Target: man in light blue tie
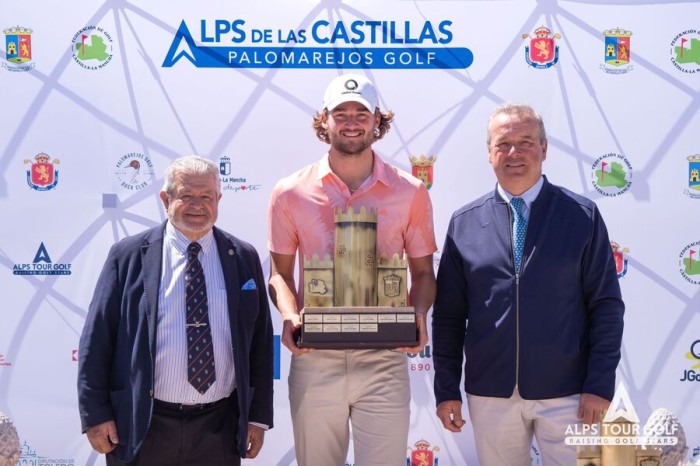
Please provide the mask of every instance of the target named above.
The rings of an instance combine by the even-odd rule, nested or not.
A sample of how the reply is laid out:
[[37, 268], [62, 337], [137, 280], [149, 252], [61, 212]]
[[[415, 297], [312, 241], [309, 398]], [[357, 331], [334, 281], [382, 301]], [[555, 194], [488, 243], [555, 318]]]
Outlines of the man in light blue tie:
[[487, 142], [490, 161], [498, 182], [495, 190], [457, 210], [451, 218], [439, 267], [433, 315], [433, 349], [437, 414], [446, 429], [458, 433], [464, 425], [460, 384], [463, 366], [466, 396], [480, 465], [531, 465], [530, 446], [535, 436], [544, 466], [576, 464], [576, 448], [565, 445], [566, 427], [581, 423], [599, 422], [615, 391], [615, 371], [620, 358], [624, 308], [606, 227], [594, 202], [551, 183], [541, 172], [548, 146], [543, 120], [530, 106], [509, 104], [496, 108], [489, 121]]

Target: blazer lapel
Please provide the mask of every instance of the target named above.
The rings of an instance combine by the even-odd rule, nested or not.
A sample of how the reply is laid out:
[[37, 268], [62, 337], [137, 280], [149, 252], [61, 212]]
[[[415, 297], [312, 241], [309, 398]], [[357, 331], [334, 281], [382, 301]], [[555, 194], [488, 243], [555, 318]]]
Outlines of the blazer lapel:
[[157, 319], [159, 288], [162, 270], [162, 256], [164, 223], [161, 228], [156, 230], [146, 238], [146, 243], [141, 247], [142, 263], [142, 271], [145, 300], [146, 300], [145, 309], [147, 316], [149, 340], [151, 344], [151, 351], [155, 352], [156, 336], [155, 332]]

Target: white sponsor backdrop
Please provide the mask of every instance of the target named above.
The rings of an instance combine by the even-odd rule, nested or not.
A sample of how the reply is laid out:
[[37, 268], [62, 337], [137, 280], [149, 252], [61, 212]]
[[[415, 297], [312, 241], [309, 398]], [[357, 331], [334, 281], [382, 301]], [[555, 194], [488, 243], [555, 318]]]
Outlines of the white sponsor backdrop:
[[[690, 156], [699, 153], [700, 63], [700, 2], [496, 1], [286, 1], [228, 2], [44, 1], [3, 3], [0, 28], [31, 27], [31, 60], [20, 64], [8, 60], [9, 31], [0, 60], [0, 168], [0, 288], [0, 408], [14, 420], [23, 444], [22, 464], [104, 464], [81, 434], [77, 410], [75, 350], [98, 273], [111, 243], [165, 220], [158, 194], [165, 165], [176, 156], [195, 153], [225, 164], [229, 157], [231, 171], [222, 177], [225, 190], [218, 225], [255, 244], [267, 269], [267, 207], [270, 190], [279, 178], [321, 157], [326, 149], [309, 128], [313, 114], [320, 106], [324, 87], [340, 70], [308, 66], [272, 68], [257, 64], [253, 56], [239, 67], [205, 66], [197, 47], [313, 47], [328, 51], [334, 46], [368, 48], [376, 59], [360, 70], [377, 83], [382, 107], [397, 113], [391, 133], [374, 148], [387, 160], [410, 172], [409, 156], [436, 155], [431, 195], [435, 210], [435, 231], [441, 247], [451, 211], [494, 187], [495, 179], [487, 160], [485, 129], [488, 113], [504, 100], [530, 103], [543, 114], [549, 135], [549, 155], [543, 167], [550, 180], [596, 200], [604, 215], [612, 238], [624, 253], [627, 269], [620, 281], [627, 306], [623, 353], [618, 372], [643, 423], [652, 411], [663, 406], [676, 414], [684, 427], [691, 449], [700, 446], [700, 400], [696, 378], [700, 378], [700, 274], [691, 267], [700, 254], [700, 193], [689, 180]], [[477, 465], [470, 428], [456, 435], [443, 431], [434, 414], [432, 359], [429, 348], [411, 360], [412, 412], [407, 458], [418, 439], [428, 441], [438, 465]], [[263, 453], [249, 465], [295, 465], [287, 396], [288, 350], [281, 350], [279, 378], [275, 383], [275, 428], [267, 434]], [[469, 68], [426, 69], [416, 48], [468, 48], [475, 58]], [[547, 26], [558, 50], [557, 65], [540, 69], [527, 65], [525, 48], [539, 26]], [[604, 30], [619, 28], [632, 32], [630, 65], [605, 67]], [[45, 152], [51, 189], [33, 189], [27, 174], [38, 153]], [[382, 49], [397, 47], [417, 69], [379, 66]], [[163, 66], [183, 20], [194, 41], [175, 41], [172, 66]], [[373, 27], [371, 21], [395, 21], [395, 34], [384, 43], [381, 27]], [[340, 21], [347, 27], [349, 44], [338, 34], [335, 43], [323, 43]], [[621, 186], [594, 187], [600, 169]], [[40, 268], [70, 270], [70, 275], [37, 275]], [[306, 30], [305, 43], [284, 43], [290, 30], [297, 38]], [[282, 329], [278, 313], [273, 310], [276, 334]], [[429, 21], [436, 35], [423, 34]], [[414, 44], [391, 43], [412, 37]], [[81, 63], [74, 54], [87, 54]]]

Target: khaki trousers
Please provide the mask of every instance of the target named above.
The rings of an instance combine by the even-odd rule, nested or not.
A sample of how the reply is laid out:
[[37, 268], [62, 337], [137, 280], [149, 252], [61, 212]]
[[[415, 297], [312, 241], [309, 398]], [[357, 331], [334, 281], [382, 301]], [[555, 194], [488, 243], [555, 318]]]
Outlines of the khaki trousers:
[[293, 356], [288, 382], [297, 461], [299, 466], [342, 466], [346, 464], [351, 428], [354, 447], [354, 465], [359, 466], [403, 466], [406, 462], [408, 434], [410, 415], [410, 387], [406, 354], [385, 350], [317, 350], [301, 356]]
[[566, 430], [568, 425], [573, 426], [581, 421], [577, 418], [580, 395], [542, 400], [523, 400], [516, 389], [510, 398], [483, 397], [467, 394], [469, 413], [473, 428], [477, 454], [480, 466], [531, 466], [532, 462], [530, 453], [533, 434], [537, 442], [542, 466], [551, 466], [555, 465], [568, 466], [576, 465], [576, 447], [565, 444]]

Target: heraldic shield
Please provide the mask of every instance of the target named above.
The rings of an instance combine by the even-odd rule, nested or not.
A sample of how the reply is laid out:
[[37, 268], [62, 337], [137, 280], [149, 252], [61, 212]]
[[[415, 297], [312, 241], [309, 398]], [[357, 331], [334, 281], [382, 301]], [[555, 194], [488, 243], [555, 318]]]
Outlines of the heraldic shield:
[[34, 161], [28, 160], [24, 160], [24, 164], [31, 164], [29, 169], [27, 172], [27, 184], [33, 189], [39, 191], [46, 191], [54, 188], [58, 182], [58, 170], [56, 170], [55, 165], [59, 164], [59, 160], [55, 159], [51, 161], [50, 157], [46, 154], [42, 152], [34, 157]]

